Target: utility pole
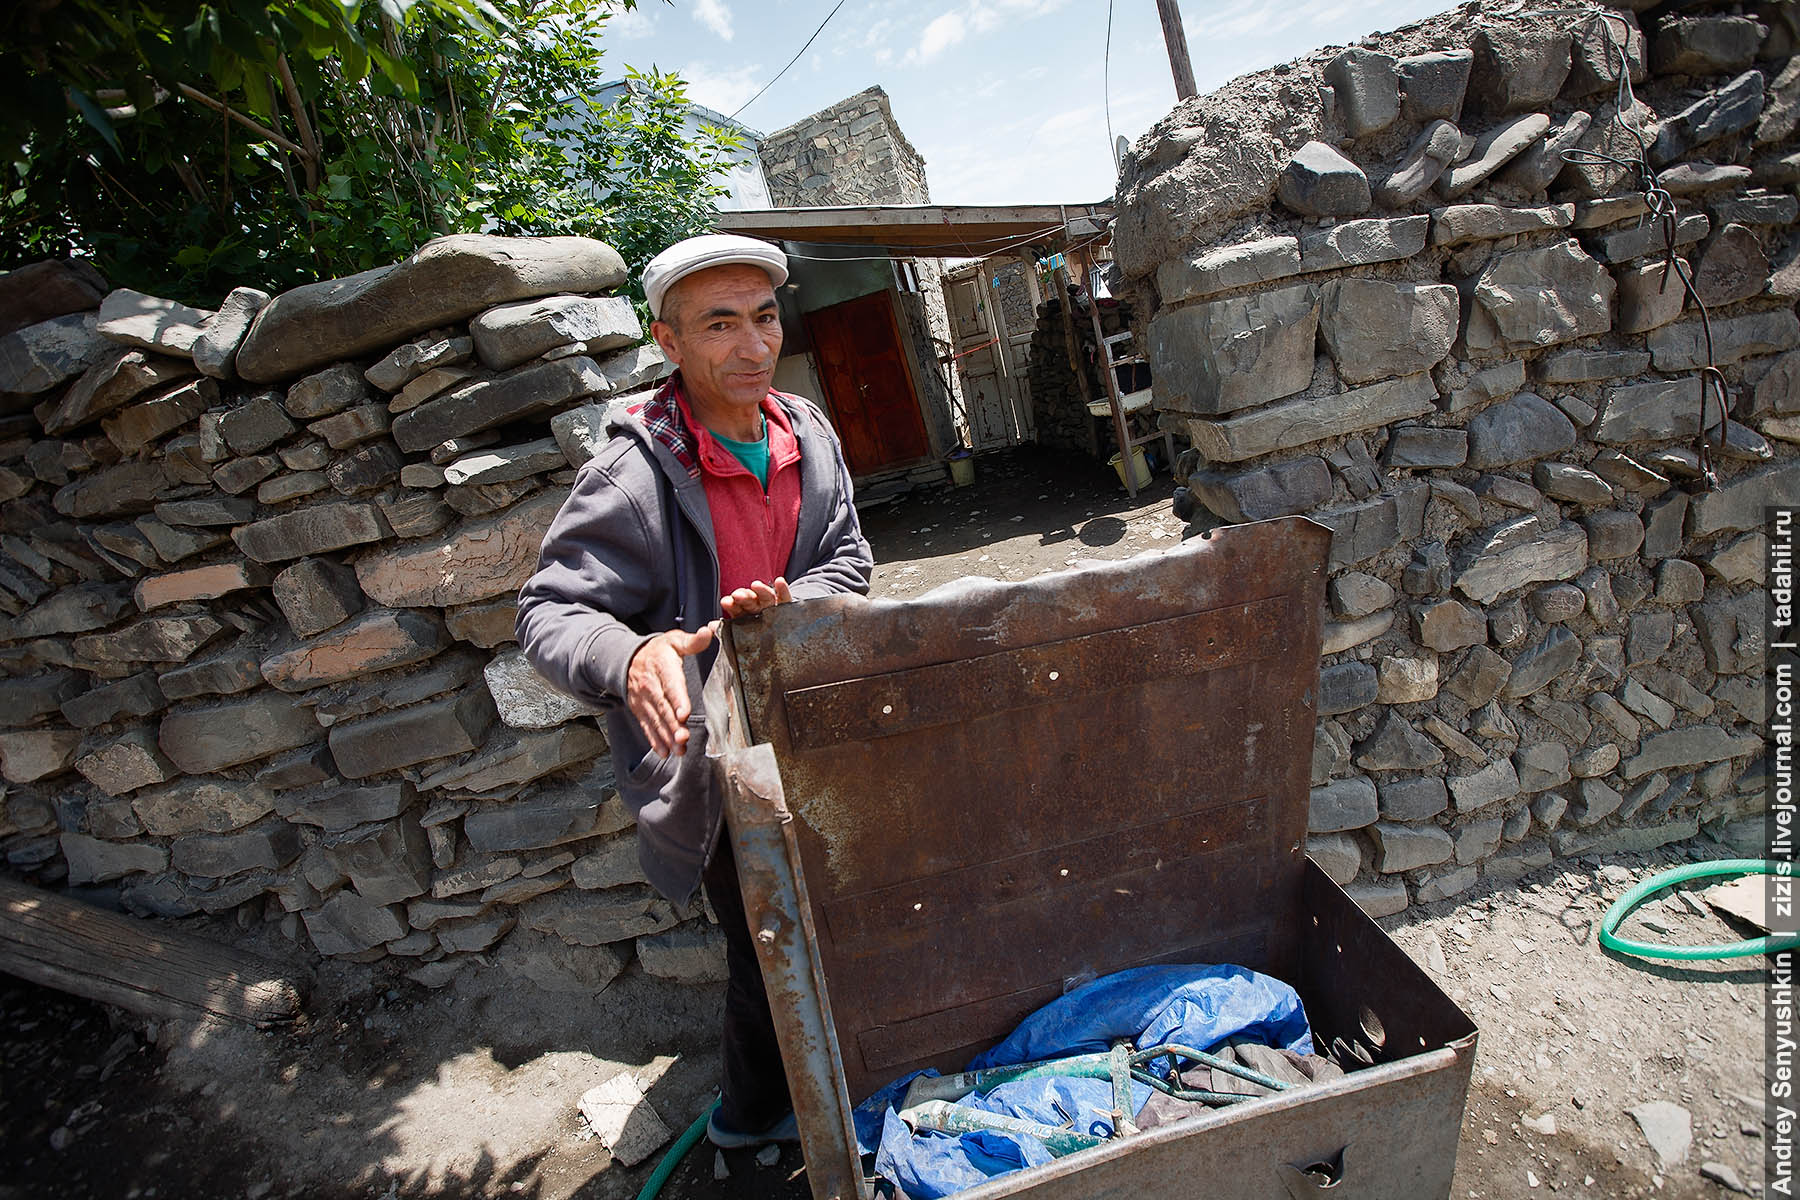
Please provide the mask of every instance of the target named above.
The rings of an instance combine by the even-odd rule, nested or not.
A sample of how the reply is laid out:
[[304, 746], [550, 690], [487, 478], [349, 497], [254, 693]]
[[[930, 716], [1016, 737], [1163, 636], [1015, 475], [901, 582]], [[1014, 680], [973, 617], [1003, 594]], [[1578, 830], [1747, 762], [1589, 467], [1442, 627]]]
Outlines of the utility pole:
[[1178, 101], [1194, 98], [1197, 92], [1180, 12], [1176, 0], [1157, 0], [1157, 5], [1173, 74]]

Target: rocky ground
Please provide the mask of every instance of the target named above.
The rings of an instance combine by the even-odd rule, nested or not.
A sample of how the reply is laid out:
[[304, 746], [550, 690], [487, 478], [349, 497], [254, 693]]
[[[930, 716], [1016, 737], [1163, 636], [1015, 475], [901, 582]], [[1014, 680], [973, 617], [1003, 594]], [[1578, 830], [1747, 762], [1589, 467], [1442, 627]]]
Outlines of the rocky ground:
[[[717, 995], [628, 970], [596, 998], [573, 1001], [480, 969], [435, 992], [375, 967], [322, 962], [304, 1021], [276, 1032], [152, 1023], [0, 976], [0, 1199], [472, 1196], [610, 1199], [635, 1195], [657, 1157], [628, 1168], [616, 1162], [579, 1116], [577, 1102], [588, 1088], [626, 1072], [673, 1131], [704, 1110], [716, 1068]], [[1757, 960], [1675, 967], [1639, 963], [1600, 951], [1594, 929], [1607, 904], [1634, 881], [1671, 863], [1753, 851], [1704, 838], [1641, 855], [1557, 863], [1502, 891], [1480, 889], [1382, 921], [1395, 937], [1476, 1020], [1483, 1032], [1452, 1194], [1472, 1200], [1520, 1200], [1541, 1195], [1702, 1197], [1728, 1194], [1719, 1177], [1749, 1185], [1760, 1177], [1763, 975]], [[1094, 464], [1025, 454], [981, 459], [979, 486], [965, 491], [921, 493], [865, 514], [878, 555], [877, 594], [906, 597], [968, 572], [1016, 578], [1091, 558], [1121, 558], [1179, 537], [1164, 476], [1132, 505]], [[679, 1199], [806, 1197], [803, 1162], [793, 1149], [765, 1167], [750, 1152], [721, 1156], [702, 1148], [690, 1154], [663, 1195]], [[1673, 941], [1727, 940], [1744, 934], [1699, 903], [1676, 898], [1653, 905], [1630, 928]], [[200, 931], [290, 959], [301, 953], [269, 926], [244, 931], [220, 921]], [[1655, 1101], [1667, 1106], [1647, 1132], [1629, 1113]], [[1692, 1145], [1679, 1145], [1684, 1113]]]

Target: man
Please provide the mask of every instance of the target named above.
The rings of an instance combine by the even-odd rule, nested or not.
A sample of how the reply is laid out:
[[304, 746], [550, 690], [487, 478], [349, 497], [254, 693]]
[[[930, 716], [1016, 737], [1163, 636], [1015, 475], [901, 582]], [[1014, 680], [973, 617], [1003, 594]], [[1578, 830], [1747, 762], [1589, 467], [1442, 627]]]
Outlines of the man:
[[707, 1129], [714, 1144], [727, 1148], [797, 1140], [788, 1089], [723, 822], [722, 798], [706, 763], [701, 687], [714, 656], [714, 621], [754, 613], [775, 604], [840, 592], [866, 594], [873, 561], [853, 508], [849, 473], [834, 432], [812, 402], [770, 390], [783, 335], [773, 288], [787, 281], [786, 257], [773, 245], [734, 235], [710, 235], [681, 241], [653, 259], [643, 274], [654, 338], [677, 370], [650, 402], [615, 426], [611, 440], [582, 470], [543, 543], [538, 571], [520, 592], [516, 629], [521, 647], [537, 669], [558, 688], [603, 708], [620, 794], [638, 815], [639, 858], [652, 885], [681, 905], [703, 884], [726, 937], [729, 974], [724, 1022], [722, 1100]]

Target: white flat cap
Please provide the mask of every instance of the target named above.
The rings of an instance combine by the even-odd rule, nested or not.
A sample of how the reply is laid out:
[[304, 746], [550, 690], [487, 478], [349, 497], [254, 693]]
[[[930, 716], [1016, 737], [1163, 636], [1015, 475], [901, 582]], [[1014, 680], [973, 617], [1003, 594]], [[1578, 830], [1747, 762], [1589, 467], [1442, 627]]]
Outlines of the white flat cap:
[[787, 282], [787, 256], [779, 247], [756, 239], [734, 234], [707, 234], [686, 239], [667, 248], [652, 259], [643, 272], [642, 281], [652, 315], [660, 320], [664, 297], [673, 285], [694, 272], [724, 265], [742, 264], [760, 267], [768, 273], [774, 286]]

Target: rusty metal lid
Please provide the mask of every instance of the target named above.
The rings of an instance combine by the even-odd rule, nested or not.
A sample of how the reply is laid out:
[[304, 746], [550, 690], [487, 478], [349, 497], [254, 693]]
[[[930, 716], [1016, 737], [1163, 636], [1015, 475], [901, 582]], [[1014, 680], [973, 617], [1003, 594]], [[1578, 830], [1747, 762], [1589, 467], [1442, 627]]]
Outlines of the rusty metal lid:
[[730, 627], [740, 703], [751, 740], [772, 744], [797, 839], [814, 940], [852, 1100], [917, 1067], [957, 1068], [1071, 983], [1150, 961], [1233, 961], [1271, 971], [1292, 970], [1306, 827], [1328, 529], [1298, 517], [1221, 529], [1168, 552], [1012, 584], [972, 579], [903, 603], [837, 597], [778, 608]]

